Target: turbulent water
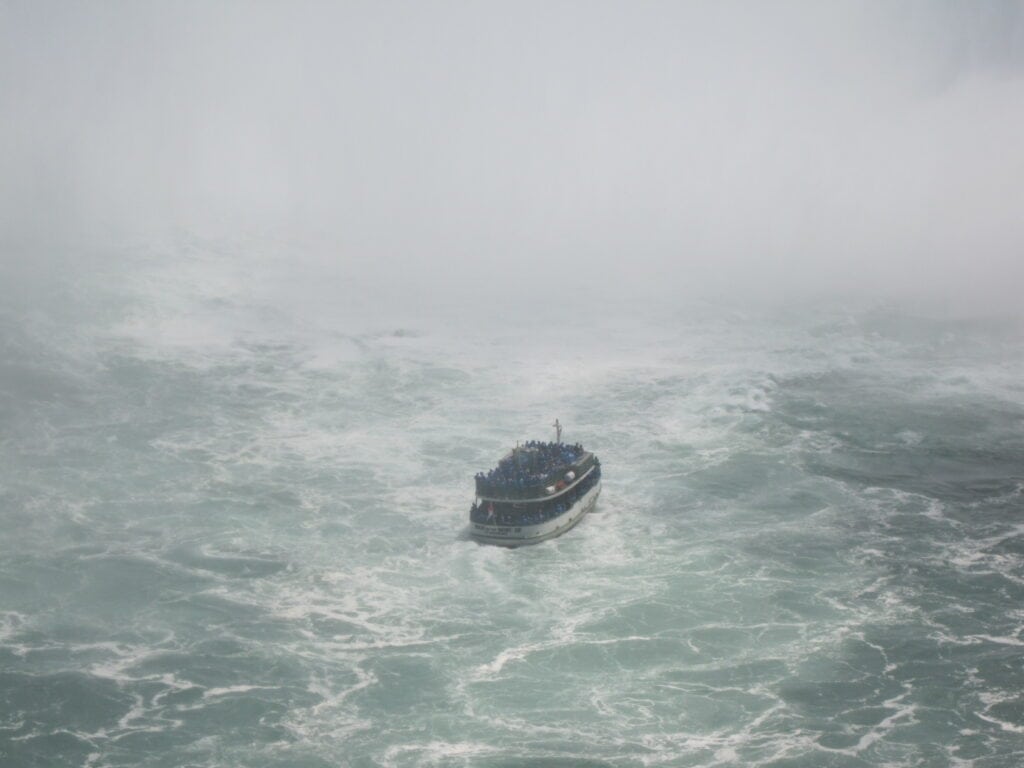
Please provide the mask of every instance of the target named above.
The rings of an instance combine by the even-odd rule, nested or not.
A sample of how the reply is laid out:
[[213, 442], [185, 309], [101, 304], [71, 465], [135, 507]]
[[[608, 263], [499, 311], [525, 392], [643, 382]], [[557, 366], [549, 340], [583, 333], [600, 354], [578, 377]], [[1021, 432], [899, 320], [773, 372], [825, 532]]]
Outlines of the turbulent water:
[[[562, 314], [512, 307], [457, 320], [428, 313], [346, 315], [311, 309], [272, 276], [260, 282], [241, 264], [191, 253], [164, 267], [160, 255], [59, 279], [22, 277], [22, 290], [7, 289], [0, 328], [0, 766], [32, 766], [943, 766], [1012, 767], [1024, 764], [1024, 364], [1020, 327], [1008, 322], [929, 319], [886, 307], [733, 312], [685, 303], [637, 316], [592, 305]], [[564, 537], [517, 551], [479, 545], [465, 537], [473, 478], [519, 439], [550, 438], [555, 416], [604, 463], [604, 490], [595, 512]]]

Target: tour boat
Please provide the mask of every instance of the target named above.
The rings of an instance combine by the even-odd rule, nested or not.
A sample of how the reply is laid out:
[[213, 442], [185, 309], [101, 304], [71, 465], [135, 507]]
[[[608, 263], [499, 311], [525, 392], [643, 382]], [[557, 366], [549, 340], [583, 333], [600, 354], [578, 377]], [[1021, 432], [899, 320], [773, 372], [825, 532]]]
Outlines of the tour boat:
[[478, 473], [476, 477], [476, 498], [470, 510], [470, 535], [479, 542], [514, 547], [536, 543], [562, 534], [575, 526], [595, 505], [601, 489], [601, 467], [598, 458], [579, 444], [564, 444], [561, 439], [562, 426], [555, 420], [556, 440], [552, 442], [529, 441], [514, 448], [491, 471]]

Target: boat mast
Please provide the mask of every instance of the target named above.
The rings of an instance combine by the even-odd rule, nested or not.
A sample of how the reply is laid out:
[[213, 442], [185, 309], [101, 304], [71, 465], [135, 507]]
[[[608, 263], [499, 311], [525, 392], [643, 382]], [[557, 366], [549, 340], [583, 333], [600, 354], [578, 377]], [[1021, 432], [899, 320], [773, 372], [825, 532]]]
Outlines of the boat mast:
[[561, 442], [562, 426], [557, 418], [552, 426], [556, 428], [556, 443], [560, 444]]

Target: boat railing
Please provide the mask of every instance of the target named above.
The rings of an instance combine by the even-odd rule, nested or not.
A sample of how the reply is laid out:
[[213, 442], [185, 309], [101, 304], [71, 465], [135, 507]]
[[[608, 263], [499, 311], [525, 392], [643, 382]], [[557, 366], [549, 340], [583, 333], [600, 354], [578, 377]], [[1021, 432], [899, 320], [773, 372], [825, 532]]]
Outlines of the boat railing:
[[481, 498], [500, 500], [536, 500], [558, 496], [569, 488], [597, 463], [596, 457], [586, 451], [577, 461], [563, 466], [539, 479], [533, 478], [514, 478], [498, 482], [481, 475], [476, 476], [476, 495]]
[[470, 518], [472, 522], [500, 526], [515, 525], [519, 526], [540, 524], [564, 514], [600, 481], [600, 467], [596, 465], [590, 468], [568, 492], [569, 496], [553, 497], [532, 505], [527, 509], [517, 509], [515, 503], [490, 501], [485, 499], [471, 507]]

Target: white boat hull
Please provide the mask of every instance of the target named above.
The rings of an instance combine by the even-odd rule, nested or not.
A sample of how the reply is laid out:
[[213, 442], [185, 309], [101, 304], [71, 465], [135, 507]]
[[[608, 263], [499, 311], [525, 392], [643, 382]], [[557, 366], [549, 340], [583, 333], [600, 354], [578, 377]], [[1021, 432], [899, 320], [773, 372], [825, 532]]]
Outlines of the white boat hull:
[[484, 543], [515, 547], [532, 544], [561, 535], [576, 525], [595, 505], [601, 489], [601, 483], [599, 479], [596, 484], [573, 505], [559, 516], [535, 525], [511, 526], [503, 526], [474, 522], [470, 523], [470, 534], [476, 540]]

